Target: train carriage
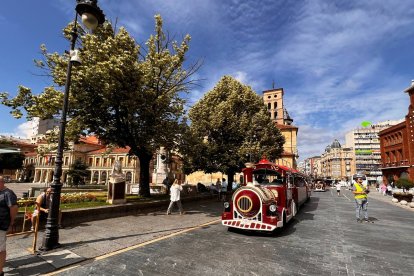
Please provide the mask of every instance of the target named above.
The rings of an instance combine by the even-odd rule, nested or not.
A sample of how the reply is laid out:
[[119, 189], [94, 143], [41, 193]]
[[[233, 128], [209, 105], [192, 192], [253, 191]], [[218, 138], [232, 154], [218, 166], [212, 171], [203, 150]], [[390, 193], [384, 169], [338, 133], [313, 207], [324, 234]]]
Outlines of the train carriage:
[[272, 231], [283, 226], [294, 217], [302, 204], [310, 198], [310, 188], [306, 181], [306, 177], [294, 169], [284, 166], [274, 164], [265, 159], [261, 159], [257, 164], [249, 164], [243, 171], [244, 185], [234, 192], [231, 200], [224, 202], [224, 210], [222, 214], [222, 224], [230, 228], [236, 228], [249, 230], [268, 231]]
[[320, 191], [325, 192], [326, 190], [326, 183], [322, 180], [317, 180], [315, 185], [314, 188], [315, 193], [316, 191]]

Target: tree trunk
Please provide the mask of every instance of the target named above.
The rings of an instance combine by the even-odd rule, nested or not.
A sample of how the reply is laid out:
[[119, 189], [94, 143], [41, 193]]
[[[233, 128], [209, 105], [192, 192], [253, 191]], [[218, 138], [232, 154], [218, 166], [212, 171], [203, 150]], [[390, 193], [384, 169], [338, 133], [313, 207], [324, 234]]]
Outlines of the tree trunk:
[[228, 182], [227, 191], [230, 192], [232, 191], [232, 183], [233, 185], [235, 171], [234, 170], [230, 170], [227, 172]]
[[150, 162], [152, 158], [152, 154], [139, 153], [141, 154], [137, 155], [140, 162], [140, 167], [139, 188], [139, 195], [143, 196], [144, 197], [150, 197], [150, 177], [149, 172]]

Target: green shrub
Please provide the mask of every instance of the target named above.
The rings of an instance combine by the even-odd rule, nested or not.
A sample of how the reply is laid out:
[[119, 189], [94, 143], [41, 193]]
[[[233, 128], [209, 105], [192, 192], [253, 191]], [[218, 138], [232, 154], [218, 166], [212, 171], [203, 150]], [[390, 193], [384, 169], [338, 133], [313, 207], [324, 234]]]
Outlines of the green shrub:
[[414, 187], [414, 183], [408, 179], [404, 178], [401, 178], [396, 181], [396, 186], [401, 189], [403, 189], [403, 191], [408, 190], [413, 187]]

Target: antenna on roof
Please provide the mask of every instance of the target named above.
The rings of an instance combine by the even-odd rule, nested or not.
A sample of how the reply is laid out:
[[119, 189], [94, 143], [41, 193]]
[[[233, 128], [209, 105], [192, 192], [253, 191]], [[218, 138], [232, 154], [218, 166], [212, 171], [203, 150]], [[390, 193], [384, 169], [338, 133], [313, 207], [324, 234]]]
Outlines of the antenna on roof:
[[272, 84], [272, 89], [275, 89], [275, 81], [273, 79]]

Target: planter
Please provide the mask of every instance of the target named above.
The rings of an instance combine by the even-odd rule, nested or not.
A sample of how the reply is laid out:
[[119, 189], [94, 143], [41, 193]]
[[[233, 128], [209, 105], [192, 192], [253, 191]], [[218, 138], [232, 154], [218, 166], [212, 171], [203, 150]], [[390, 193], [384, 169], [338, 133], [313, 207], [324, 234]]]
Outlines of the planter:
[[412, 208], [414, 208], [414, 202], [410, 202], [412, 203], [408, 203], [408, 207], [409, 206]]
[[407, 193], [398, 192], [396, 193], [394, 193], [393, 196], [395, 198], [399, 201], [400, 201], [404, 200], [408, 202], [412, 202], [413, 196], [413, 194], [406, 192]]
[[392, 198], [392, 202], [394, 203], [398, 203], [398, 199], [396, 198]]

